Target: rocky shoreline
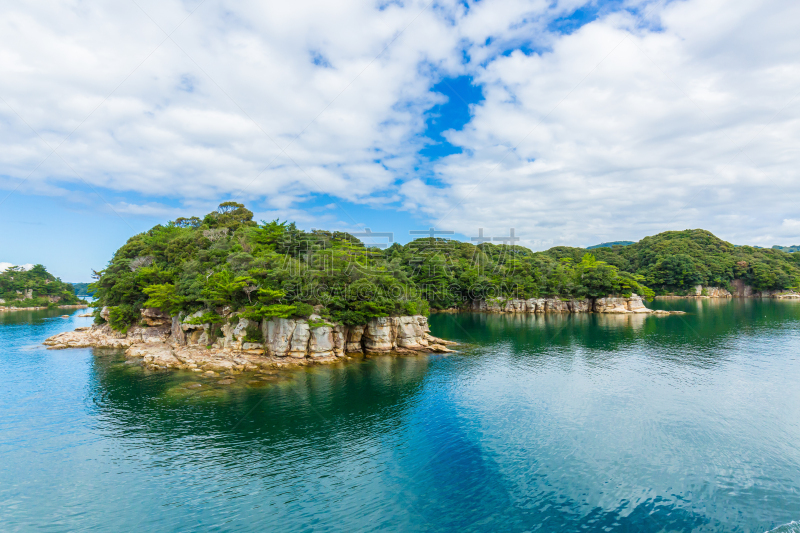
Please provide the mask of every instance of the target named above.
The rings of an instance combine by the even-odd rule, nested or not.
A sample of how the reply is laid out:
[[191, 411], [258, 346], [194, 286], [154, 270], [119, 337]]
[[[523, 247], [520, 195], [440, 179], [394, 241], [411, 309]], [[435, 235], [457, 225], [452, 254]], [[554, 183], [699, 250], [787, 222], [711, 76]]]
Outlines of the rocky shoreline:
[[[125, 333], [115, 331], [107, 324], [79, 328], [50, 337], [43, 342], [51, 349], [91, 347], [126, 348], [125, 357], [140, 358], [145, 367], [156, 369], [174, 368], [203, 372], [210, 376], [220, 372], [234, 373], [283, 366], [334, 362], [347, 357], [382, 354], [405, 355], [424, 353], [452, 353], [447, 346], [457, 344], [430, 335], [427, 318], [422, 316], [386, 317], [374, 318], [364, 325], [352, 326], [325, 323], [319, 316], [313, 315], [307, 319], [272, 318], [257, 322], [230, 313], [228, 321], [218, 329], [219, 336], [215, 338], [212, 324], [191, 324], [194, 315], [172, 317], [155, 309], [143, 309], [140, 325], [133, 326]], [[247, 336], [256, 327], [261, 333], [264, 342], [249, 342]]]
[[633, 293], [630, 297], [613, 297], [578, 299], [544, 298], [516, 299], [491, 298], [472, 301], [469, 310], [475, 312], [504, 313], [585, 313], [591, 312], [609, 314], [651, 314], [655, 315], [686, 314], [682, 311], [651, 310], [645, 306], [641, 297]]
[[723, 298], [752, 298], [756, 299], [761, 298], [784, 299], [800, 299], [800, 294], [790, 290], [773, 290], [755, 291], [751, 286], [747, 285], [741, 280], [737, 279], [731, 283], [732, 292], [725, 288], [699, 285], [694, 286], [694, 293], [685, 295], [676, 295], [672, 294], [655, 296], [656, 299], [668, 299]]
[[[10, 307], [6, 307], [0, 306], [0, 312], [23, 311], [28, 311], [41, 310], [52, 309], [53, 307], [16, 307], [12, 306]], [[85, 304], [75, 304], [71, 305], [60, 305], [55, 307], [61, 309], [79, 309], [88, 308], [89, 306]]]
[[[132, 326], [124, 333], [113, 330], [107, 323], [79, 328], [50, 337], [43, 342], [51, 349], [59, 349], [88, 347], [125, 349], [125, 357], [141, 359], [144, 366], [156, 369], [176, 368], [208, 373], [209, 377], [220, 372], [234, 373], [282, 366], [332, 362], [348, 357], [379, 354], [450, 353], [448, 346], [456, 343], [431, 336], [427, 318], [422, 315], [372, 318], [367, 324], [354, 326], [330, 323], [315, 313], [307, 319], [268, 318], [259, 322], [247, 319], [226, 309], [218, 310], [225, 320], [222, 325], [196, 323], [202, 315], [202, 311], [189, 315], [171, 316], [156, 309], [142, 309], [139, 323]], [[646, 307], [640, 296], [633, 294], [628, 297], [608, 297], [592, 299], [533, 298], [527, 299], [490, 298], [472, 301], [468, 311], [494, 313], [529, 313], [542, 314], [595, 313], [621, 315], [656, 315], [685, 314], [681, 311], [652, 310]], [[108, 308], [104, 308], [100, 314], [106, 321], [109, 317]], [[61, 306], [81, 309], [86, 306]]]

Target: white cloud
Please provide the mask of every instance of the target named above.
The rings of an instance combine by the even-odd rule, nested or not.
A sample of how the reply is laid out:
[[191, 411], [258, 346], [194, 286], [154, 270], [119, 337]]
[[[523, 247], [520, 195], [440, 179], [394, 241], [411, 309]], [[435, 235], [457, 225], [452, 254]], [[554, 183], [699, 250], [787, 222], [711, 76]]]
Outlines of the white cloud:
[[[702, 226], [734, 241], [766, 245], [798, 240], [799, 227], [783, 222], [796, 216], [800, 129], [800, 41], [793, 22], [800, 18], [800, 6], [783, 2], [695, 0], [638, 6], [648, 21], [624, 11], [610, 13], [567, 36], [547, 31], [549, 22], [581, 5], [577, 0], [555, 4], [539, 0], [484, 0], [467, 8], [455, 1], [376, 4], [352, 1], [283, 3], [149, 1], [136, 3], [22, 3], [7, 9], [0, 23], [0, 95], [8, 105], [0, 101], [0, 188], [11, 189], [29, 175], [21, 191], [70, 197], [85, 182], [111, 192], [118, 212], [170, 217], [188, 213], [181, 206], [211, 206], [220, 197], [240, 195], [265, 215], [287, 215], [308, 223], [357, 227], [356, 221], [337, 211], [313, 213], [299, 210], [295, 203], [317, 193], [374, 206], [388, 200], [467, 235], [482, 227], [499, 234], [514, 226], [532, 247], [553, 243], [585, 244], [641, 236], [667, 229]], [[430, 186], [417, 171], [426, 111], [442, 98], [430, 90], [442, 75], [472, 75], [486, 96], [465, 128], [445, 135], [465, 152], [439, 160], [433, 167], [440, 185]], [[542, 53], [504, 52], [522, 43]]]
[[[22, 179], [57, 146], [61, 147], [31, 175], [31, 187], [44, 180], [87, 182], [110, 189], [184, 198], [212, 198], [240, 191], [263, 196], [288, 191], [295, 197], [319, 190], [356, 201], [390, 185], [396, 176], [374, 160], [385, 157], [414, 157], [415, 147], [408, 139], [422, 126], [421, 112], [432, 104], [428, 78], [415, 76], [421, 60], [431, 60], [439, 64], [455, 61], [452, 33], [440, 16], [419, 2], [401, 8], [393, 4], [381, 11], [361, 2], [293, 4], [291, 9], [271, 4], [268, 11], [259, 3], [217, 4], [208, 0], [175, 31], [172, 43], [159, 28], [171, 32], [188, 13], [179, 2], [144, 2], [140, 12], [134, 4], [102, 3], [89, 6], [59, 2], [45, 7], [21, 6], [7, 13], [2, 24], [2, 96], [19, 116], [4, 107], [1, 112], [7, 121], [1, 157], [8, 175]], [[323, 53], [332, 68], [316, 66], [312, 54]], [[375, 58], [397, 36], [391, 47]]]
[[[0, 262], [0, 272], [3, 272], [9, 268], [13, 266], [17, 266], [11, 263], [5, 262]], [[31, 264], [27, 264], [23, 265], [18, 265], [21, 266], [26, 270], [29, 270], [35, 265]]]
[[800, 5], [690, 1], [670, 4], [660, 12], [662, 31], [639, 30], [630, 14], [613, 14], [554, 41], [552, 52], [527, 56], [519, 52], [495, 59], [476, 73], [487, 97], [466, 129], [449, 134], [450, 141], [465, 148], [465, 154], [452, 155], [437, 164], [438, 175], [449, 187], [433, 189], [410, 183], [404, 186], [440, 224], [464, 228], [479, 222], [497, 233], [512, 226], [529, 239], [553, 239], [557, 243], [584, 244], [621, 238], [636, 238], [668, 229], [704, 227], [734, 241], [768, 245], [799, 235], [781, 222], [800, 200], [798, 186], [800, 119], [800, 39], [787, 21], [800, 18]]

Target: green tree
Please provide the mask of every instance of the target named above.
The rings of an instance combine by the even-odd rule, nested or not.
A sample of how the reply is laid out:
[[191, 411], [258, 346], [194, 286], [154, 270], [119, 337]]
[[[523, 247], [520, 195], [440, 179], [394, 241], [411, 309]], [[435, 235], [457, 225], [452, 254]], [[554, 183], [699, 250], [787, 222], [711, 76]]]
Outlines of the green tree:
[[177, 314], [184, 299], [177, 291], [173, 284], [159, 284], [155, 285], [151, 285], [142, 289], [145, 294], [150, 298], [143, 303], [144, 307], [153, 308], [159, 308], [172, 314]]

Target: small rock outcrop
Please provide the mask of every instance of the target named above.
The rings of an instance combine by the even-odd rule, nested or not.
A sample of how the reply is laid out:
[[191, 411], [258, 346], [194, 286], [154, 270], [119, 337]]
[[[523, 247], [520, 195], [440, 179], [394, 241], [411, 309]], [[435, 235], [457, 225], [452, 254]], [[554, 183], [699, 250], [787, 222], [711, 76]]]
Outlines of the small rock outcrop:
[[759, 291], [755, 290], [741, 279], [734, 279], [730, 285], [730, 290], [719, 287], [696, 285], [689, 295], [676, 295], [672, 294], [656, 296], [657, 299], [708, 298], [763, 298], [786, 299], [800, 299], [800, 295], [792, 290], [767, 290]]
[[629, 297], [609, 297], [593, 299], [534, 298], [528, 299], [508, 299], [492, 298], [484, 300], [474, 300], [471, 305], [471, 310], [479, 312], [515, 313], [589, 313], [587, 312], [618, 314], [631, 313], [641, 313], [670, 314], [678, 312], [656, 311], [647, 308], [644, 304], [641, 296], [633, 294]]
[[744, 280], [736, 279], [731, 282], [734, 297], [745, 298], [763, 298], [786, 299], [800, 299], [800, 294], [797, 293], [791, 290], [772, 290], [756, 291], [750, 286], [745, 284]]

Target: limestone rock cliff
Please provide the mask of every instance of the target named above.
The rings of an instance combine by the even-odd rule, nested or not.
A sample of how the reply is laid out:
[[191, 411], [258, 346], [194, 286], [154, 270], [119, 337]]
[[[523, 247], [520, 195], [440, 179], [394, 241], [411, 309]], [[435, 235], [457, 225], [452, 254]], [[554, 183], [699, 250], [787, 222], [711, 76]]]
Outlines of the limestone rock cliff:
[[656, 296], [657, 299], [698, 298], [763, 298], [786, 299], [800, 299], [800, 294], [790, 290], [769, 290], [757, 291], [747, 284], [741, 279], [735, 279], [730, 284], [731, 290], [719, 287], [696, 285], [692, 291], [687, 295], [668, 295]]
[[[112, 330], [108, 324], [98, 325], [56, 335], [46, 340], [45, 344], [53, 348], [64, 348], [96, 346], [117, 348], [130, 347], [129, 354], [151, 354], [164, 363], [170, 357], [160, 355], [168, 346], [180, 351], [184, 347], [193, 353], [240, 353], [271, 358], [295, 360], [312, 359], [318, 360], [342, 357], [348, 354], [370, 354], [426, 352], [451, 352], [446, 346], [454, 343], [431, 336], [426, 316], [383, 317], [371, 319], [366, 325], [349, 326], [328, 323], [316, 314], [304, 319], [269, 318], [258, 323], [230, 312], [225, 323], [215, 329], [210, 324], [192, 324], [187, 322], [203, 313], [198, 312], [187, 316], [171, 316], [156, 309], [143, 309], [140, 324], [129, 328], [125, 334]], [[262, 342], [248, 342], [247, 333], [254, 330], [261, 332]]]
[[800, 299], [800, 294], [797, 293], [791, 290], [772, 290], [756, 291], [750, 286], [745, 284], [744, 280], [736, 279], [731, 282], [733, 290], [733, 296], [743, 298], [764, 298], [787, 299]]
[[564, 300], [557, 298], [509, 299], [491, 298], [484, 300], [474, 300], [471, 305], [471, 310], [481, 312], [514, 313], [585, 313], [589, 312], [602, 313], [660, 313], [647, 308], [639, 295], [633, 294], [629, 297], [611, 297], [592, 299], [574, 299]]

